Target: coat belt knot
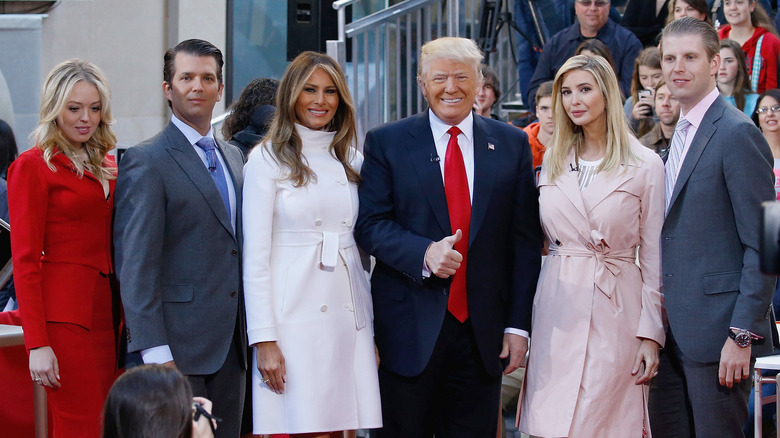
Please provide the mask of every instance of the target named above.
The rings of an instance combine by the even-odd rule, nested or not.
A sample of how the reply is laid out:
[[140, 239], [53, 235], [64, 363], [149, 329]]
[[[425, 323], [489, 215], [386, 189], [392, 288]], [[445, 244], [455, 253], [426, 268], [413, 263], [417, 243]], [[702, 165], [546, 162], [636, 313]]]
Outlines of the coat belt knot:
[[634, 247], [618, 250], [613, 250], [608, 243], [602, 233], [597, 230], [592, 230], [589, 236], [583, 233], [580, 234], [579, 240], [584, 246], [584, 248], [568, 247], [564, 249], [560, 247], [556, 248], [551, 248], [550, 255], [562, 255], [580, 257], [595, 257], [596, 261], [596, 265], [594, 275], [594, 282], [597, 289], [606, 296], [611, 299], [616, 288], [617, 282], [617, 277], [621, 272], [621, 263], [634, 263], [635, 259], [636, 248]]

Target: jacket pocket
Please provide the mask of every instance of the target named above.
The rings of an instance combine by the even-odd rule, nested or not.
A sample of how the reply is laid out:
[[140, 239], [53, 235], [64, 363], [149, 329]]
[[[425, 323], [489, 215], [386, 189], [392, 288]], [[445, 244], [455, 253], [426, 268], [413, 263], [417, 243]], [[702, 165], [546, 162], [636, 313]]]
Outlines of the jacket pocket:
[[742, 275], [741, 271], [737, 271], [733, 272], [727, 272], [708, 274], [702, 275], [701, 282], [701, 286], [704, 293], [708, 295], [729, 292], [738, 291]]
[[194, 290], [192, 285], [161, 285], [162, 297], [163, 302], [172, 303], [181, 303], [190, 302], [193, 300]]

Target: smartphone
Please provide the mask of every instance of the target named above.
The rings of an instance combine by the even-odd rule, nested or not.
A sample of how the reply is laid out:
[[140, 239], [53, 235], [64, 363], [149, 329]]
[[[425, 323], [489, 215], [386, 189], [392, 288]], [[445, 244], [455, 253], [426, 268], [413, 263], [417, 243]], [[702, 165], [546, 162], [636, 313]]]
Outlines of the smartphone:
[[648, 89], [638, 90], [638, 96], [640, 101], [643, 100], [647, 100], [651, 99], [652, 93], [652, 91]]

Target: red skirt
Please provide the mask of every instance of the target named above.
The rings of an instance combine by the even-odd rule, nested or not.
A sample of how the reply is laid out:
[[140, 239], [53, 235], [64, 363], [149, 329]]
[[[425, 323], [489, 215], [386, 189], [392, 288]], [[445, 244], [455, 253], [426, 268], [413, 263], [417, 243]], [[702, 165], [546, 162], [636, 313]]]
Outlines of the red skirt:
[[58, 361], [61, 387], [57, 388], [47, 388], [48, 404], [52, 417], [54, 438], [78, 436], [88, 438], [101, 438], [101, 412], [108, 393], [114, 381], [121, 372], [116, 369], [116, 349], [112, 311], [112, 294], [109, 278], [99, 277], [94, 290], [92, 325], [90, 329], [71, 323], [47, 322], [47, 331], [51, 346]]

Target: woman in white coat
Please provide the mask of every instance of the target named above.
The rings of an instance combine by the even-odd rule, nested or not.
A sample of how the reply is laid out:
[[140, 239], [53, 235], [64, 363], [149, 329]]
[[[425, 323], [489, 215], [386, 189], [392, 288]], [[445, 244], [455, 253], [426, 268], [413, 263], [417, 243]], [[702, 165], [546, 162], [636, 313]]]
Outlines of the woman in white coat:
[[243, 272], [249, 342], [256, 352], [252, 373], [253, 395], [253, 430], [255, 434], [286, 433], [303, 437], [340, 437], [343, 430], [381, 428], [381, 414], [372, 326], [373, 315], [367, 280], [352, 233], [358, 209], [357, 187], [362, 157], [355, 147], [356, 133], [353, 106], [342, 70], [332, 58], [315, 52], [303, 52], [290, 64], [280, 84], [277, 100], [277, 112], [264, 142], [251, 153], [244, 170], [243, 234], [244, 238]]

